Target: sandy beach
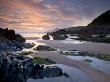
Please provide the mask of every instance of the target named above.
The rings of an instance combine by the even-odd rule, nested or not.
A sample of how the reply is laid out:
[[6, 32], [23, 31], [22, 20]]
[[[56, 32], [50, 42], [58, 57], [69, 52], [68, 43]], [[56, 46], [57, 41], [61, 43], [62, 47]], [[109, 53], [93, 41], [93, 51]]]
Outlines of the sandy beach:
[[[103, 72], [92, 67], [91, 66], [91, 65], [86, 62], [82, 61], [78, 61], [78, 60], [71, 59], [65, 56], [60, 54], [57, 52], [46, 51], [43, 51], [39, 52], [33, 52], [35, 53], [31, 56], [35, 57], [39, 57], [37, 56], [41, 57], [48, 58], [54, 61], [58, 64], [61, 64], [66, 65], [72, 67], [74, 67], [80, 70], [86, 74], [91, 80], [91, 82], [110, 82], [110, 75]], [[63, 50], [78, 50], [86, 52], [94, 53], [109, 54], [110, 52], [110, 46], [109, 44], [97, 43], [93, 43], [89, 42], [76, 44], [72, 43], [74, 44], [70, 43], [63, 43], [62, 41], [52, 40], [46, 41], [42, 40], [38, 40], [37, 42], [44, 43], [51, 47]]]
[[36, 41], [39, 42], [47, 44], [47, 45], [52, 47], [55, 48], [63, 50], [77, 50], [85, 52], [93, 53], [100, 54], [108, 54], [109, 56], [110, 52], [110, 44], [102, 43], [98, 43], [86, 42], [82, 43], [84, 42], [74, 43], [74, 40], [72, 44], [72, 42], [70, 43], [63, 43], [62, 41], [56, 40], [47, 40], [49, 41], [41, 40]]
[[72, 60], [66, 57], [67, 56], [60, 55], [56, 52], [51, 52], [44, 51], [40, 52], [36, 52], [31, 56], [36, 57], [41, 57], [48, 58], [55, 61], [56, 63], [66, 65], [72, 67], [74, 67], [80, 70], [86, 74], [87, 74], [87, 75], [91, 80], [91, 82], [110, 82], [110, 75], [108, 75], [100, 71], [93, 68], [87, 63], [82, 61]]

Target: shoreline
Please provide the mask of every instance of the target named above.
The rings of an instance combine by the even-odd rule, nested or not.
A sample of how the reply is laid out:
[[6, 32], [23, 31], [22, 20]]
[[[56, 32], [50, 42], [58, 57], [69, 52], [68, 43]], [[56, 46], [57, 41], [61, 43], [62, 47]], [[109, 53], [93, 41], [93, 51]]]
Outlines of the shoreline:
[[[90, 82], [109, 82], [110, 80], [110, 75], [99, 70], [94, 68], [86, 62], [77, 60], [71, 59], [63, 55], [59, 55], [59, 54], [58, 52], [44, 51], [40, 51], [36, 52], [32, 52], [34, 53], [30, 56], [34, 57], [38, 57], [47, 58], [51, 60], [56, 62], [56, 64], [62, 64], [70, 67], [75, 68], [81, 71], [87, 75], [90, 79]], [[83, 51], [84, 47], [88, 47], [89, 48], [85, 48], [86, 53], [89, 49], [91, 49], [90, 45], [91, 46], [92, 44], [92, 49], [94, 49], [94, 50], [91, 51], [95, 53], [97, 53], [93, 51], [95, 50], [95, 48], [106, 46], [110, 46], [108, 45], [107, 45], [100, 43], [96, 43], [86, 42], [77, 44], [73, 43], [65, 43], [61, 41], [63, 40], [33, 40], [34, 43], [35, 41], [37, 45], [37, 42], [40, 43], [43, 43], [50, 47], [59, 49], [64, 50], [78, 50], [78, 49], [73, 49], [75, 48], [79, 48], [79, 50], [79, 51]], [[29, 39], [28, 42], [30, 42]], [[78, 47], [79, 45], [80, 47], [80, 48]], [[101, 47], [100, 49], [98, 50], [102, 49]], [[44, 44], [40, 44], [42, 45]], [[85, 45], [87, 46], [84, 46]]]
[[59, 55], [59, 54], [55, 52], [42, 51], [40, 52], [36, 52], [31, 56], [36, 57], [38, 57], [49, 58], [49, 59], [54, 61], [59, 64], [68, 65], [66, 66], [74, 67], [78, 69], [87, 74], [87, 77], [88, 75], [90, 79], [91, 77], [91, 82], [109, 82], [110, 80], [110, 75], [104, 73], [98, 70], [93, 68], [89, 65], [86, 63], [82, 61], [73, 60], [68, 58], [65, 56]]
[[109, 51], [110, 47], [110, 44], [102, 43], [97, 43], [87, 42], [79, 44], [69, 43], [64, 43], [59, 40], [36, 40], [36, 42], [39, 42], [44, 43], [51, 47], [63, 50], [78, 50], [79, 51], [92, 53], [97, 54], [105, 54], [110, 55], [110, 49]]

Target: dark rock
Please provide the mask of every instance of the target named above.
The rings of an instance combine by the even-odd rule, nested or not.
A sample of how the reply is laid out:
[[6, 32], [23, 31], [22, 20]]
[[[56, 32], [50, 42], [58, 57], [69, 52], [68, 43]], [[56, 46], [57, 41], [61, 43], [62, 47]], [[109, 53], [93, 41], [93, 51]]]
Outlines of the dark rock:
[[28, 78], [39, 79], [43, 79], [45, 77], [57, 77], [63, 75], [62, 71], [63, 70], [57, 67], [51, 67], [53, 66], [49, 67], [51, 66], [44, 68], [44, 66], [43, 65], [35, 64], [33, 63], [33, 59], [25, 56], [20, 56], [15, 54], [3, 52], [3, 53], [0, 54], [0, 82], [26, 82]]
[[37, 51], [37, 50], [40, 51], [57, 51], [57, 49], [52, 48], [48, 46], [42, 45], [40, 45], [35, 48], [33, 49]]
[[3, 39], [7, 40], [5, 39], [10, 40], [12, 40], [10, 41], [14, 40], [18, 42], [24, 43], [25, 42], [25, 38], [24, 38], [19, 34], [15, 34], [15, 31], [13, 30], [9, 30], [8, 28], [4, 29], [0, 28], [0, 41], [4, 40]]
[[0, 41], [0, 50], [3, 51], [18, 51], [22, 50], [23, 44], [24, 43], [20, 43], [15, 41]]
[[53, 67], [49, 66], [44, 69], [44, 73], [45, 77], [50, 78], [48, 77], [53, 77], [54, 78], [56, 76], [61, 76], [63, 73], [61, 68], [54, 66]]
[[42, 39], [45, 40], [49, 40], [50, 38], [48, 32], [46, 35], [42, 36]]
[[64, 29], [59, 29], [59, 30], [49, 33], [49, 34], [53, 36], [58, 35], [63, 35], [67, 33], [68, 32]]
[[66, 35], [57, 35], [53, 36], [53, 39], [56, 40], [64, 40], [68, 38], [68, 36]]
[[16, 34], [15, 37], [15, 41], [22, 43], [26, 42], [25, 38], [20, 35], [21, 34]]
[[33, 43], [24, 43], [24, 46], [23, 47], [28, 49], [31, 48], [32, 48], [36, 45]]
[[87, 25], [90, 26], [95, 26], [106, 25], [110, 26], [110, 10], [107, 11], [96, 18], [89, 24]]
[[13, 30], [9, 30], [8, 28], [4, 29], [0, 28], [0, 50], [3, 51], [18, 51], [22, 50], [24, 42], [25, 42], [25, 38], [24, 38], [19, 34], [15, 34], [15, 31]]

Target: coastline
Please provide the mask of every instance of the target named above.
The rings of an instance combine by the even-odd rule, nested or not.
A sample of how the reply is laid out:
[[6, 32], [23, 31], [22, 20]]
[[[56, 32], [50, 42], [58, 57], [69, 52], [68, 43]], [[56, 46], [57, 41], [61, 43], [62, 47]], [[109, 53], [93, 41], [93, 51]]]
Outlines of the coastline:
[[91, 82], [109, 82], [110, 81], [110, 77], [109, 79], [110, 75], [108, 75], [100, 71], [93, 68], [88, 64], [82, 61], [72, 60], [68, 58], [65, 56], [59, 55], [59, 54], [55, 52], [51, 52], [43, 51], [41, 52], [36, 52], [31, 56], [36, 57], [38, 57], [49, 58], [49, 59], [54, 61], [59, 64], [68, 65], [66, 66], [74, 67], [80, 70], [86, 74], [87, 74], [88, 77], [91, 78]]
[[97, 54], [106, 54], [110, 55], [110, 49], [109, 51], [110, 47], [110, 44], [102, 43], [97, 43], [87, 42], [83, 43], [75, 44], [73, 40], [73, 43], [64, 43], [60, 41], [62, 40], [37, 40], [37, 42], [39, 42], [47, 44], [48, 46], [63, 50], [78, 50], [79, 51], [92, 53]]

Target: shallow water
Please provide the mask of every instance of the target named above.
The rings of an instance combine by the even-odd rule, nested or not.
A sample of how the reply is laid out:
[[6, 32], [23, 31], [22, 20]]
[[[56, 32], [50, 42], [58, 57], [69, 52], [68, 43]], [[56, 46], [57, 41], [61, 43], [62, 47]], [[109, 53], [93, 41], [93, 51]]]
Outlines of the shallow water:
[[90, 60], [93, 61], [89, 64], [94, 68], [97, 69], [107, 74], [110, 74], [110, 62], [108, 61], [104, 61], [94, 57], [84, 56], [68, 56], [68, 58], [76, 60], [81, 60], [82, 61], [86, 60]]
[[45, 33], [22, 33], [20, 34], [24, 37], [35, 37], [39, 39], [41, 39], [43, 35], [47, 34]]
[[28, 81], [26, 82], [92, 82], [90, 78], [84, 73], [78, 69], [71, 67], [66, 66], [61, 64], [55, 64], [55, 66], [57, 66], [61, 68], [62, 68], [63, 72], [65, 72], [71, 77], [68, 78], [64, 76], [60, 77], [52, 78], [47, 78], [35, 80], [36, 79], [28, 79]]
[[67, 39], [60, 42], [66, 43], [77, 44], [81, 44], [86, 42], [87, 41], [82, 41], [69, 39]]
[[47, 45], [45, 43], [39, 42], [35, 40], [26, 40], [26, 43], [34, 43], [36, 45], [32, 48], [28, 49], [25, 48], [21, 51], [36, 51], [32, 49], [35, 48], [39, 45]]

